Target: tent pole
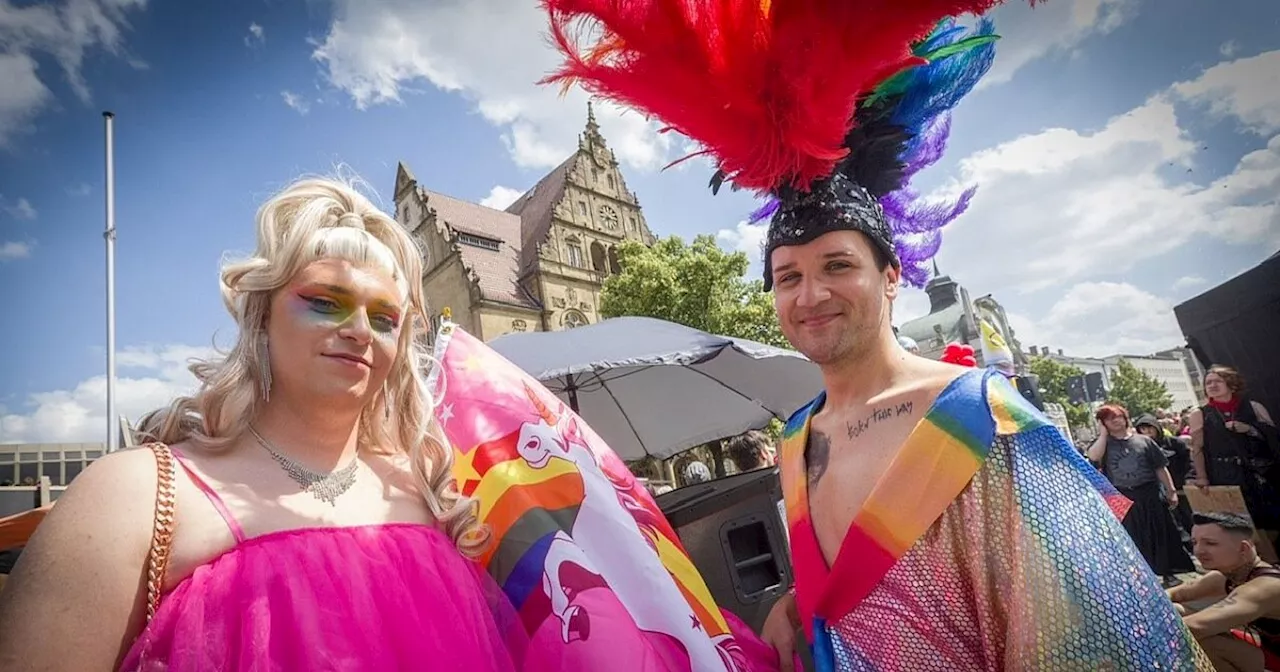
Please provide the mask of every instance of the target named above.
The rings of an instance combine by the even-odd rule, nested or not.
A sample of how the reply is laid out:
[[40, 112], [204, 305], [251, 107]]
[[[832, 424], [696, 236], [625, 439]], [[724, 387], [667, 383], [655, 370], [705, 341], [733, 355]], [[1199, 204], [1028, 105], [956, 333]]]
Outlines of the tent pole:
[[575, 413], [579, 413], [579, 407], [577, 393], [578, 387], [572, 374], [567, 374], [565, 377], [565, 390], [568, 394], [570, 407]]

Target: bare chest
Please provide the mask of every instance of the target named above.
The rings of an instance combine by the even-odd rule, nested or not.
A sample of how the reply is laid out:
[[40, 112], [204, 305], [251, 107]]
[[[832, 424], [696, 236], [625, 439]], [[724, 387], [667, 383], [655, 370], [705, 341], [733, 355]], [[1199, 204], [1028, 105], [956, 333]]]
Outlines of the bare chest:
[[810, 514], [819, 546], [828, 565], [833, 563], [850, 528], [897, 455], [919, 419], [914, 403], [907, 402], [868, 409], [864, 412], [816, 418], [811, 428], [806, 454], [806, 471]]

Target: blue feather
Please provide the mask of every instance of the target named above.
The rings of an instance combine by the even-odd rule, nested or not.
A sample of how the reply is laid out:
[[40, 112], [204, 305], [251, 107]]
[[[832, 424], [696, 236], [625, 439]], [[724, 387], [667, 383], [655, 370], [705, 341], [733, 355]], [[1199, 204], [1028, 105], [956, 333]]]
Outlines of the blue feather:
[[[914, 68], [904, 74], [907, 78], [900, 101], [891, 118], [891, 123], [902, 127], [917, 138], [942, 114], [953, 108], [977, 83], [990, 68], [995, 56], [994, 42], [984, 42], [972, 48], [940, 58]], [[943, 21], [929, 37], [913, 50], [919, 55], [924, 55], [966, 39], [977, 37], [994, 37], [994, 23], [988, 18], [982, 18], [970, 34], [952, 20]], [[909, 142], [903, 158], [913, 153], [917, 142]]]

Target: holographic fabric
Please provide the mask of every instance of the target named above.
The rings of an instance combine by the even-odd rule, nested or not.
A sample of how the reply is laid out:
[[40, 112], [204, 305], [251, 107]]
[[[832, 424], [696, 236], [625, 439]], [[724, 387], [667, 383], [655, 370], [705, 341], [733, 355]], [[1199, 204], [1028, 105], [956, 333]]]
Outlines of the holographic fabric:
[[995, 372], [975, 369], [951, 383], [912, 432], [856, 517], [830, 569], [819, 549], [807, 509], [804, 455], [810, 417], [822, 407], [824, 395], [793, 416], [785, 431], [780, 461], [790, 527], [799, 611], [812, 645], [816, 671], [916, 672], [966, 670], [1051, 671], [1090, 670], [1213, 670], [1120, 524], [1129, 504], [1067, 442], [1058, 430]]

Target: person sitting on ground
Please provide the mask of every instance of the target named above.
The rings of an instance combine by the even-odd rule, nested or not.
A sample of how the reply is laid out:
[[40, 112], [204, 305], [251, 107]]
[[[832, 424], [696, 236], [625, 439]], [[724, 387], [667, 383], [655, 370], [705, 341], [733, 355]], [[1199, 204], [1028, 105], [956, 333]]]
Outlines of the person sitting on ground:
[[754, 430], [731, 438], [726, 441], [726, 451], [734, 461], [740, 473], [743, 473], [773, 466], [775, 462], [775, 454], [767, 436], [761, 432]]
[[[1253, 542], [1255, 528], [1240, 515], [1217, 513], [1196, 513], [1192, 533], [1196, 557], [1208, 573], [1190, 582], [1166, 591], [1184, 617], [1184, 621], [1213, 661], [1218, 671], [1259, 672], [1280, 662], [1280, 568], [1260, 560]], [[1186, 605], [1192, 602], [1217, 599], [1212, 605], [1193, 613]]]

